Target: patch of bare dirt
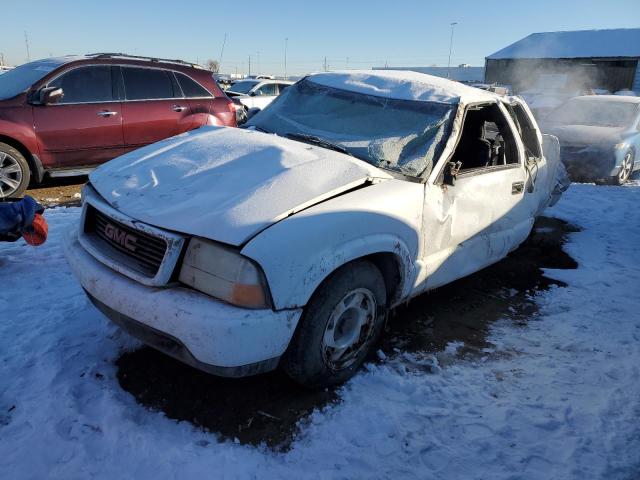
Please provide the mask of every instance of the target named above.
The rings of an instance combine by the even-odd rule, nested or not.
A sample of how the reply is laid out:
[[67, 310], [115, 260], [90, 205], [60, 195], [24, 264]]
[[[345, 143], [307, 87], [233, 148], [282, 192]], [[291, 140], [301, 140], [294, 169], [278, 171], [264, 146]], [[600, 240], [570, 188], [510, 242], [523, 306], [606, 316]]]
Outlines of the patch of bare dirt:
[[48, 208], [58, 206], [80, 206], [80, 193], [82, 186], [87, 182], [88, 176], [80, 176], [78, 177], [66, 177], [46, 179], [43, 183], [35, 187], [31, 187], [27, 190], [26, 195], [30, 195], [42, 205]]

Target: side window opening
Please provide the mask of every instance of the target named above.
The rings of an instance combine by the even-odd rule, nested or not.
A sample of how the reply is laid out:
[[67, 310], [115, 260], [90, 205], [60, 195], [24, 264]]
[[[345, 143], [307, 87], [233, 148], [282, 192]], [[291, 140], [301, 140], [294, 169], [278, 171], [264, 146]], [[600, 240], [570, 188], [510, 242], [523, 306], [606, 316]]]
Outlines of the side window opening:
[[529, 116], [521, 105], [516, 104], [512, 106], [510, 104], [507, 108], [511, 116], [519, 131], [522, 140], [528, 155], [540, 158], [542, 155], [537, 135], [537, 131]]
[[468, 110], [465, 117], [461, 137], [453, 157], [453, 162], [461, 162], [461, 172], [471, 170], [488, 168], [519, 163], [519, 158], [517, 146], [514, 136], [500, 108], [496, 104]]
[[266, 84], [259, 87], [256, 91], [256, 95], [261, 96], [272, 96], [277, 95], [277, 91], [276, 84]]
[[288, 84], [278, 84], [279, 95], [280, 94], [282, 94], [285, 89], [291, 85]]

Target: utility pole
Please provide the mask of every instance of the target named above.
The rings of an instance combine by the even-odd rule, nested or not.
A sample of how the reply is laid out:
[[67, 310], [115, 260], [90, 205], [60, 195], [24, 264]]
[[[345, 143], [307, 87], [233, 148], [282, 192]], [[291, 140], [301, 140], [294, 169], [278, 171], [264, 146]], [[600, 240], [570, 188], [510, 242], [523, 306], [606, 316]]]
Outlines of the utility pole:
[[0, 52], [0, 66], [4, 66], [4, 56], [3, 52]]
[[248, 76], [251, 76], [251, 55], [249, 55], [248, 64]]
[[325, 73], [327, 70], [327, 60], [325, 55], [324, 60], [323, 66]]
[[457, 25], [457, 22], [453, 22], [449, 25], [451, 25], [451, 30], [450, 45], [448, 62], [447, 69], [447, 78], [450, 78], [450, 68], [452, 49], [454, 30], [455, 25]]
[[218, 64], [218, 72], [222, 71], [221, 70], [222, 60], [227, 37], [227, 33], [225, 33], [223, 42], [221, 50], [220, 58]]
[[288, 78], [287, 71], [287, 54], [288, 38], [285, 38], [284, 60], [284, 68], [285, 80], [289, 79]]
[[257, 58], [257, 75], [260, 75], [261, 71], [260, 66], [260, 52], [258, 51], [256, 52]]
[[26, 31], [24, 31], [25, 42], [26, 46], [27, 56], [27, 62], [31, 61], [30, 60], [30, 56], [29, 43], [28, 36]]

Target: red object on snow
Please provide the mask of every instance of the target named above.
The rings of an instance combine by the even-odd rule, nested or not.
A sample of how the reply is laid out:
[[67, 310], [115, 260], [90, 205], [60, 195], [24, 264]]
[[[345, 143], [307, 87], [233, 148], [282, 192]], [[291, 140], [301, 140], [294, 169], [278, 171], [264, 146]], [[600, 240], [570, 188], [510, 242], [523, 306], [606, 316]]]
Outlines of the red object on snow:
[[43, 215], [39, 214], [35, 214], [33, 222], [28, 231], [23, 231], [22, 235], [25, 241], [29, 244], [33, 246], [38, 246], [42, 244], [46, 241], [48, 233], [48, 225]]

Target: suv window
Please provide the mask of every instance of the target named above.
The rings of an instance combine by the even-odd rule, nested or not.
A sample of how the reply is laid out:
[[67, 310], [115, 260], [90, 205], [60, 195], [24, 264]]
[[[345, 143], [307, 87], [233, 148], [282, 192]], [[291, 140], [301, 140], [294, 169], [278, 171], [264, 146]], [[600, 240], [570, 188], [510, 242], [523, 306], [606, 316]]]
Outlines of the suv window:
[[64, 96], [60, 104], [79, 103], [89, 103], [109, 101], [113, 100], [111, 71], [111, 66], [89, 66], [85, 67], [81, 67], [71, 70], [49, 83], [49, 86], [62, 88]]
[[282, 93], [286, 88], [290, 86], [290, 84], [278, 84], [279, 89], [279, 93], [282, 94]]
[[212, 94], [199, 84], [195, 81], [186, 75], [181, 73], [176, 72], [175, 74], [177, 78], [185, 97], [191, 98], [208, 97], [212, 97]]
[[169, 72], [159, 69], [127, 67], [122, 67], [122, 72], [125, 88], [125, 98], [128, 100], [144, 100], [174, 98], [181, 97], [181, 93], [177, 92]]
[[258, 88], [255, 92], [256, 95], [261, 96], [274, 96], [278, 94], [276, 84], [265, 84]]

